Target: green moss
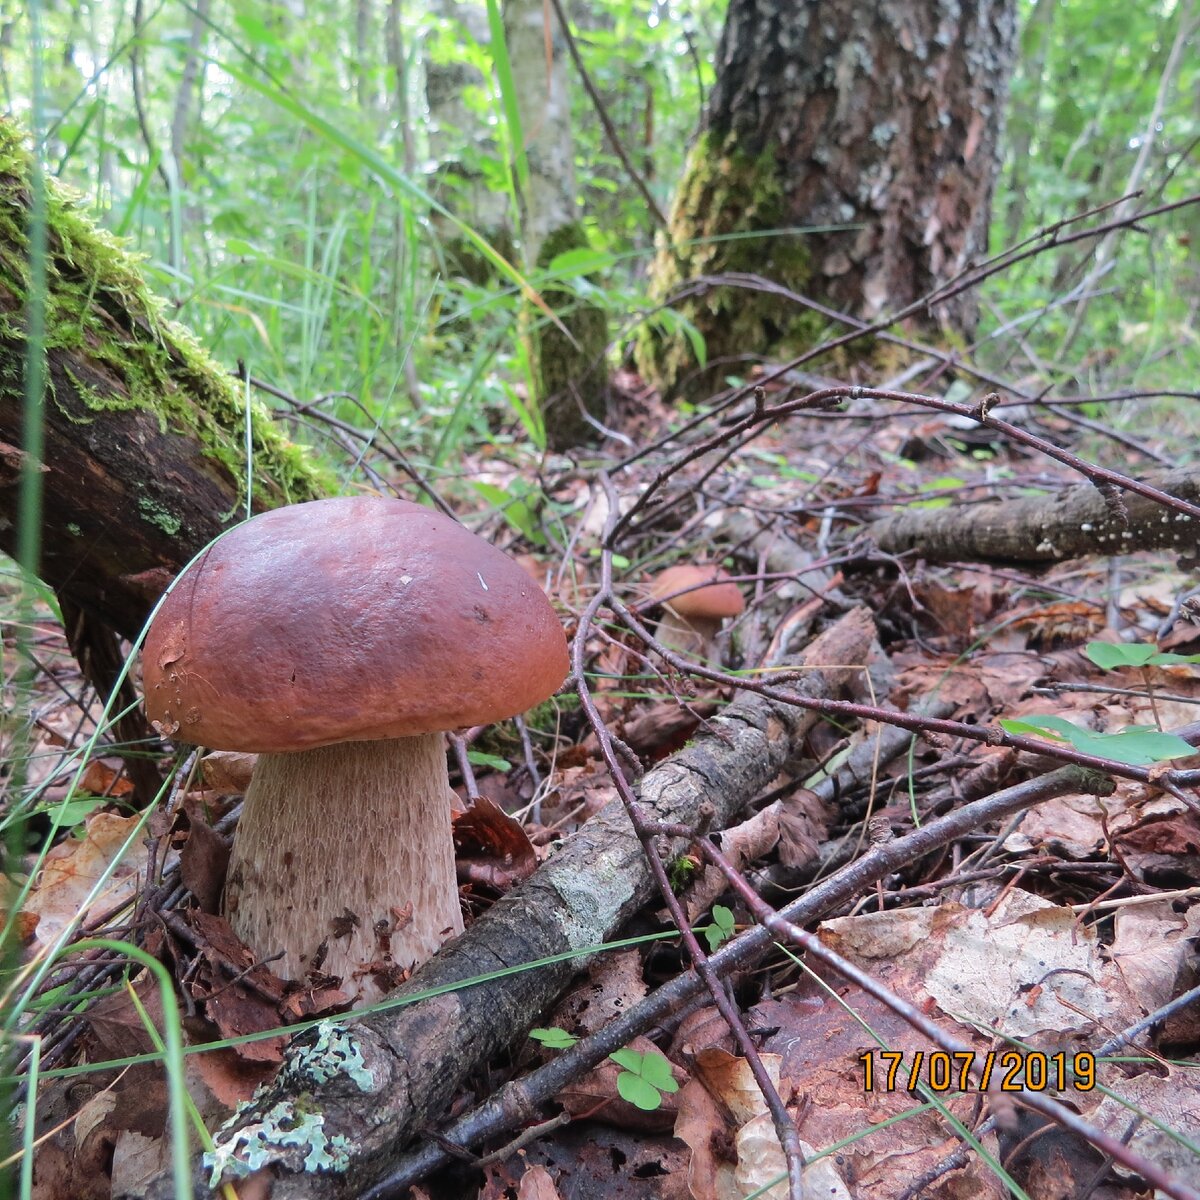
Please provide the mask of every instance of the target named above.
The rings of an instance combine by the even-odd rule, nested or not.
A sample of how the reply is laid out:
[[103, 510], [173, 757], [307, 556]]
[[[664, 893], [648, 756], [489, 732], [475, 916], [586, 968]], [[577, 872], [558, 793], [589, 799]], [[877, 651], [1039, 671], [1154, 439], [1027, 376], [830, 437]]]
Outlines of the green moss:
[[[582, 297], [579, 292], [553, 286], [544, 288], [540, 294], [562, 324], [562, 330], [543, 318], [533, 330], [532, 346], [539, 405], [549, 448], [563, 451], [600, 440], [600, 432], [584, 417], [584, 411], [602, 425], [606, 417], [608, 320], [604, 308]], [[585, 231], [577, 222], [558, 228], [546, 238], [538, 254], [537, 266], [544, 271], [559, 254], [589, 247]]]
[[175, 536], [182, 527], [182, 520], [180, 516], [170, 512], [159, 503], [147, 496], [141, 495], [137, 502], [139, 511], [147, 522], [160, 528], [171, 537]]
[[[577, 723], [576, 715], [583, 706], [577, 694], [565, 693], [551, 698], [535, 706], [523, 715], [526, 730], [536, 738], [540, 736], [553, 737], [564, 732], [564, 727], [574, 729]], [[513, 721], [500, 721], [482, 731], [472, 748], [480, 752], [519, 762], [522, 752], [522, 739]]]
[[[91, 222], [65, 187], [47, 178], [46, 350], [73, 356], [101, 386], [70, 375], [87, 412], [70, 411], [70, 419], [82, 422], [110, 411], [145, 410], [156, 414], [162, 431], [172, 430], [196, 439], [205, 455], [221, 465], [242, 495], [247, 481], [245, 446], [246, 404], [233, 378], [204, 351], [188, 330], [164, 317], [162, 302], [147, 289], [135, 259], [117, 240]], [[30, 282], [28, 239], [31, 157], [15, 125], [0, 119], [0, 336], [20, 344], [25, 341], [24, 313]], [[264, 405], [250, 403], [254, 494], [276, 504], [316, 498], [333, 489], [333, 478], [278, 429]], [[11, 397], [23, 394], [21, 370], [7, 368], [0, 375], [0, 388]], [[66, 412], [67, 402], [48, 380], [46, 400]], [[176, 519], [170, 514], [142, 509], [144, 515], [166, 528]]]
[[[813, 269], [806, 241], [800, 235], [740, 236], [785, 227], [788, 223], [779, 166], [771, 149], [753, 158], [708, 132], [694, 146], [674, 203], [668, 233], [670, 243], [660, 249], [651, 272], [651, 289], [655, 299], [668, 299], [680, 284], [697, 277], [739, 272], [754, 274], [801, 293], [806, 292]], [[709, 369], [702, 370], [688, 338], [682, 331], [665, 332], [660, 324], [645, 325], [636, 345], [637, 366], [644, 377], [668, 394], [708, 395], [727, 373], [743, 374], [750, 366], [745, 357], [803, 350], [820, 338], [826, 324], [822, 318], [770, 294], [718, 286], [677, 301], [673, 307], [703, 335]]]

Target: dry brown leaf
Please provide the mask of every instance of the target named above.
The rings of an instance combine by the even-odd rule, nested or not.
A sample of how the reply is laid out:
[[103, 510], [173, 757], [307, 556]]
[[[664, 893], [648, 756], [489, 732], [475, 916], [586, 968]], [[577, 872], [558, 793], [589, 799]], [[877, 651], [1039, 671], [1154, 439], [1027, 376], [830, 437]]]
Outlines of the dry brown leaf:
[[79, 780], [78, 790], [98, 796], [121, 797], [131, 794], [134, 786], [124, 774], [123, 767], [119, 760], [92, 759], [87, 764]]
[[118, 1134], [112, 1152], [111, 1174], [113, 1196], [137, 1196], [144, 1195], [148, 1185], [155, 1178], [169, 1169], [171, 1161], [171, 1147], [169, 1139], [162, 1137], [150, 1137], [140, 1133], [126, 1130]]
[[543, 1166], [535, 1165], [528, 1167], [519, 1184], [517, 1195], [519, 1200], [561, 1200], [561, 1196], [550, 1174]]
[[[764, 1050], [781, 1054], [780, 1081], [784, 1097], [796, 1092], [802, 1097], [797, 1124], [806, 1142], [820, 1148], [848, 1138], [856, 1139], [839, 1151], [838, 1166], [854, 1182], [856, 1200], [891, 1200], [941, 1161], [949, 1150], [945, 1125], [931, 1112], [884, 1125], [885, 1120], [906, 1114], [920, 1102], [906, 1091], [904, 1079], [894, 1091], [885, 1090], [877, 1069], [872, 1088], [867, 1091], [863, 1055], [880, 1049], [875, 1037], [910, 1063], [917, 1051], [930, 1052], [929, 1041], [894, 1012], [833, 977], [834, 988], [843, 992], [852, 1012], [815, 981], [806, 981], [784, 999], [759, 1002], [751, 1012], [751, 1027], [776, 1029], [764, 1043]], [[1005, 1194], [982, 1163], [973, 1162], [936, 1193], [940, 1197], [956, 1196], [966, 1200], [999, 1200]], [[948, 1107], [960, 1120], [971, 1121], [974, 1096], [948, 1100]], [[930, 1017], [962, 1037], [964, 1033], [935, 1011]], [[988, 1043], [976, 1038], [974, 1045], [981, 1048]]]
[[[1195, 1072], [1186, 1066], [1169, 1068], [1165, 1078], [1149, 1072], [1128, 1079], [1111, 1081], [1113, 1096], [1106, 1096], [1088, 1119], [1113, 1137], [1125, 1140], [1133, 1126], [1130, 1147], [1179, 1180], [1197, 1180], [1200, 1176], [1200, 1112], [1200, 1085]], [[1127, 1178], [1131, 1173], [1116, 1165], [1117, 1173]], [[1136, 1121], [1139, 1112], [1149, 1118]]]
[[[787, 1182], [773, 1183], [786, 1173], [786, 1160], [765, 1101], [745, 1060], [713, 1046], [697, 1053], [694, 1065], [695, 1079], [681, 1090], [675, 1134], [693, 1150], [688, 1179], [693, 1200], [738, 1200], [762, 1188], [764, 1200], [787, 1200]], [[823, 1159], [803, 1171], [806, 1195], [830, 1197], [834, 1200], [850, 1200], [850, 1194], [831, 1159]], [[778, 1089], [782, 1057], [767, 1053], [760, 1056], [768, 1075]], [[802, 1141], [800, 1146], [806, 1159], [816, 1155], [813, 1147]]]
[[237, 1054], [233, 1048], [221, 1049], [190, 1055], [188, 1059], [189, 1074], [194, 1069], [196, 1077], [205, 1087], [218, 1108], [231, 1113], [238, 1103], [249, 1099], [259, 1085], [273, 1078], [278, 1064], [250, 1061]]
[[[719, 847], [726, 858], [739, 870], [770, 852], [779, 841], [781, 817], [783, 810], [782, 802], [775, 802], [745, 821], [719, 834]], [[694, 923], [730, 885], [717, 866], [708, 866], [688, 894], [686, 908], [689, 920]]]
[[[124, 843], [139, 826], [140, 817], [98, 812], [89, 816], [85, 822], [83, 838], [69, 837], [49, 851], [40, 875], [24, 908], [39, 917], [35, 940], [42, 946], [49, 946], [76, 918], [85, 919], [90, 912], [108, 912], [135, 898], [147, 865], [147, 848], [138, 837], [122, 854]], [[92, 889], [114, 862], [115, 868], [94, 902], [85, 909], [85, 902]]]
[[[204, 1002], [205, 1013], [225, 1038], [265, 1032], [285, 1024], [280, 1010], [285, 985], [264, 966], [254, 966], [255, 958], [233, 932], [223, 918], [191, 909], [186, 917], [197, 938], [197, 950], [201, 963], [194, 972], [189, 986], [193, 997]], [[239, 1056], [253, 1062], [276, 1063], [281, 1061], [286, 1035], [245, 1042], [235, 1048]]]
[[204, 779], [208, 787], [216, 791], [231, 794], [243, 794], [249, 785], [258, 755], [243, 752], [225, 751], [212, 751], [204, 757], [201, 765]]
[[453, 816], [453, 828], [457, 862], [473, 882], [484, 882], [500, 891], [505, 891], [531, 874], [537, 867], [537, 855], [522, 825], [486, 797], [480, 796], [470, 808]]
[[903, 910], [838, 919], [824, 923], [819, 932], [828, 945], [882, 976], [912, 1002], [928, 995], [954, 1018], [1023, 1038], [1042, 1030], [1080, 1031], [1092, 1020], [1113, 1020], [1123, 1013], [1134, 1019], [1131, 999], [1114, 971], [1106, 970], [1094, 929], [1082, 924], [1072, 909], [1059, 907], [1021, 890], [1008, 891], [994, 911], [969, 910], [948, 902], [935, 909]]
[[784, 866], [797, 867], [805, 865], [815, 857], [819, 846], [827, 838], [831, 809], [812, 791], [802, 788], [782, 801], [780, 822], [779, 859]]
[[1185, 912], [1175, 912], [1175, 901], [1163, 899], [1145, 903], [1124, 904], [1116, 910], [1113, 941], [1108, 952], [1114, 966], [1121, 975], [1130, 994], [1135, 997], [1147, 1013], [1165, 1005], [1178, 994], [1177, 982], [1181, 974], [1192, 966], [1194, 959], [1193, 941], [1200, 935], [1200, 905], [1194, 900]]
[[589, 966], [588, 978], [569, 993], [554, 1011], [549, 1023], [582, 1038], [596, 1032], [646, 996], [647, 989], [643, 976], [641, 956], [637, 949], [630, 948], [606, 955]]
[[189, 812], [192, 819], [188, 837], [180, 852], [180, 864], [181, 878], [202, 911], [212, 914], [219, 912], [230, 855], [230, 842], [200, 818], [200, 814]]

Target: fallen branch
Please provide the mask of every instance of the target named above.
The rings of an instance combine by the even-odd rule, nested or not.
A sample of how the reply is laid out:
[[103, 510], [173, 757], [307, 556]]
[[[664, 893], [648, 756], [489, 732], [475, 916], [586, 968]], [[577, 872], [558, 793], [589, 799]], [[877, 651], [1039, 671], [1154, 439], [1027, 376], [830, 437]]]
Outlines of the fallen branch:
[[[1200, 557], [1200, 523], [1186, 513], [1170, 511], [1132, 490], [1107, 496], [1090, 483], [1066, 488], [1052, 495], [949, 508], [904, 511], [874, 523], [870, 531], [881, 549], [892, 554], [912, 552], [929, 561], [965, 560], [1004, 563], [1054, 562], [1087, 555], [1118, 555], [1140, 550], [1170, 549], [1188, 561]], [[1194, 504], [1200, 501], [1200, 473], [1191, 468], [1148, 473], [1141, 482]]]
[[[704, 985], [693, 970], [677, 976], [600, 1030], [501, 1090], [445, 1129], [439, 1143], [428, 1142], [398, 1162], [390, 1175], [363, 1193], [359, 1200], [398, 1200], [407, 1188], [456, 1158], [448, 1147], [470, 1148], [513, 1129], [518, 1123], [536, 1120], [543, 1104], [636, 1037], [661, 1024], [704, 992]], [[870, 846], [859, 859], [812, 886], [809, 891], [779, 911], [781, 916], [796, 924], [809, 924], [853, 902], [882, 879], [966, 835], [1048, 799], [1075, 791], [1112, 788], [1100, 776], [1072, 765], [999, 792], [932, 821], [902, 837]], [[757, 924], [720, 947], [709, 959], [712, 969], [721, 976], [753, 966], [775, 941], [767, 929]]]
[[[588, 822], [526, 882], [503, 899], [393, 996], [394, 1008], [355, 1021], [322, 1025], [293, 1040], [278, 1079], [218, 1132], [216, 1167], [231, 1179], [253, 1167], [273, 1166], [277, 1176], [272, 1200], [311, 1200], [358, 1195], [367, 1181], [384, 1173], [410, 1137], [441, 1115], [468, 1075], [519, 1040], [583, 965], [585, 950], [613, 936], [656, 892], [649, 867], [622, 806], [614, 801]], [[820, 714], [747, 693], [714, 718], [690, 746], [642, 778], [638, 798], [649, 819], [697, 828], [702, 819], [723, 828], [793, 757]], [[844, 617], [789, 665], [807, 667], [794, 692], [810, 697], [832, 696], [848, 685], [865, 659], [875, 631], [870, 613], [858, 608]], [[145, 1194], [157, 1200], [171, 1197], [170, 1179], [160, 1177]], [[507, 970], [557, 955], [563, 960], [508, 975]], [[500, 973], [466, 988], [462, 981]], [[201, 1186], [208, 1186], [212, 1173], [204, 1171]]]

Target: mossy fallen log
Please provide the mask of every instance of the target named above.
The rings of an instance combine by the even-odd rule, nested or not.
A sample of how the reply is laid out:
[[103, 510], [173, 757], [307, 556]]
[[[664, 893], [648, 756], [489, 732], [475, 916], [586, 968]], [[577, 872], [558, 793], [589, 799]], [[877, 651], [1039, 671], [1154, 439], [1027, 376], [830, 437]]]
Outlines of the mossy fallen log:
[[[1172, 511], [1137, 493], [1116, 490], [1108, 497], [1090, 483], [1081, 483], [1047, 495], [933, 509], [909, 509], [875, 522], [869, 529], [878, 547], [889, 554], [913, 553], [929, 562], [976, 561], [1018, 565], [1058, 562], [1077, 557], [1122, 555], [1139, 551], [1165, 549], [1178, 554], [1182, 566], [1192, 565], [1200, 555], [1200, 524], [1185, 513]], [[1194, 504], [1200, 501], [1200, 473], [1191, 467], [1145, 473], [1140, 479], [1164, 492]]]
[[[190, 558], [244, 512], [247, 493], [255, 511], [326, 494], [329, 482], [303, 449], [289, 441], [261, 404], [246, 401], [236, 381], [209, 356], [183, 327], [165, 318], [162, 303], [149, 292], [133, 256], [90, 221], [66, 188], [47, 178], [45, 254], [42, 427], [42, 550], [38, 573], [60, 596], [127, 637], [134, 637], [163, 588]], [[30, 354], [32, 159], [17, 125], [0, 119], [0, 549], [12, 555], [16, 549], [25, 447], [24, 418], [27, 364]], [[250, 424], [251, 461], [247, 463], [247, 420]]]

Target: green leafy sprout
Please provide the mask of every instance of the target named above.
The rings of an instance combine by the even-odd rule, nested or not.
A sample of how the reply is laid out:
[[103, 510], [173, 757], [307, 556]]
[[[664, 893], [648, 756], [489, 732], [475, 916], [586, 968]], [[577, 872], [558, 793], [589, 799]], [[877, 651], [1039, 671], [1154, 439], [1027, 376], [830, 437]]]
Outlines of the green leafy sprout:
[[713, 922], [700, 930], [708, 940], [710, 952], [715, 952], [722, 944], [733, 936], [735, 926], [733, 913], [730, 909], [722, 905], [714, 905], [712, 911]]
[[[618, 1093], [624, 1100], [642, 1110], [653, 1111], [661, 1106], [663, 1093], [677, 1093], [679, 1086], [673, 1076], [670, 1062], [657, 1050], [642, 1052], [624, 1048], [607, 1056], [620, 1068], [616, 1081]], [[568, 1049], [579, 1040], [559, 1027], [531, 1029], [530, 1037], [550, 1049]]]
[[1085, 654], [1094, 664], [1107, 671], [1128, 667], [1143, 667], [1200, 663], [1200, 655], [1183, 655], [1161, 651], [1152, 643], [1111, 643], [1099, 641], [1090, 641], [1085, 648]]
[[[1002, 719], [999, 724], [1009, 734], [1041, 736], [1055, 741], [1068, 743], [1078, 751], [1133, 766], [1143, 766], [1197, 754], [1197, 749], [1181, 738], [1152, 726], [1131, 726], [1117, 733], [1103, 734], [1082, 728], [1061, 717], [1036, 715], [1021, 720]], [[1183, 655], [1161, 651], [1152, 643], [1115, 643], [1091, 640], [1083, 650], [1092, 663], [1106, 671], [1129, 667], [1145, 669], [1154, 666], [1200, 663], [1200, 655]]]
[[1118, 733], [1103, 734], [1082, 728], [1061, 717], [1037, 715], [1020, 720], [1002, 719], [999, 724], [1009, 734], [1040, 736], [1056, 742], [1066, 742], [1080, 752], [1133, 766], [1146, 766], [1154, 763], [1196, 754], [1197, 750], [1177, 735], [1162, 732], [1151, 726], [1131, 726]]

